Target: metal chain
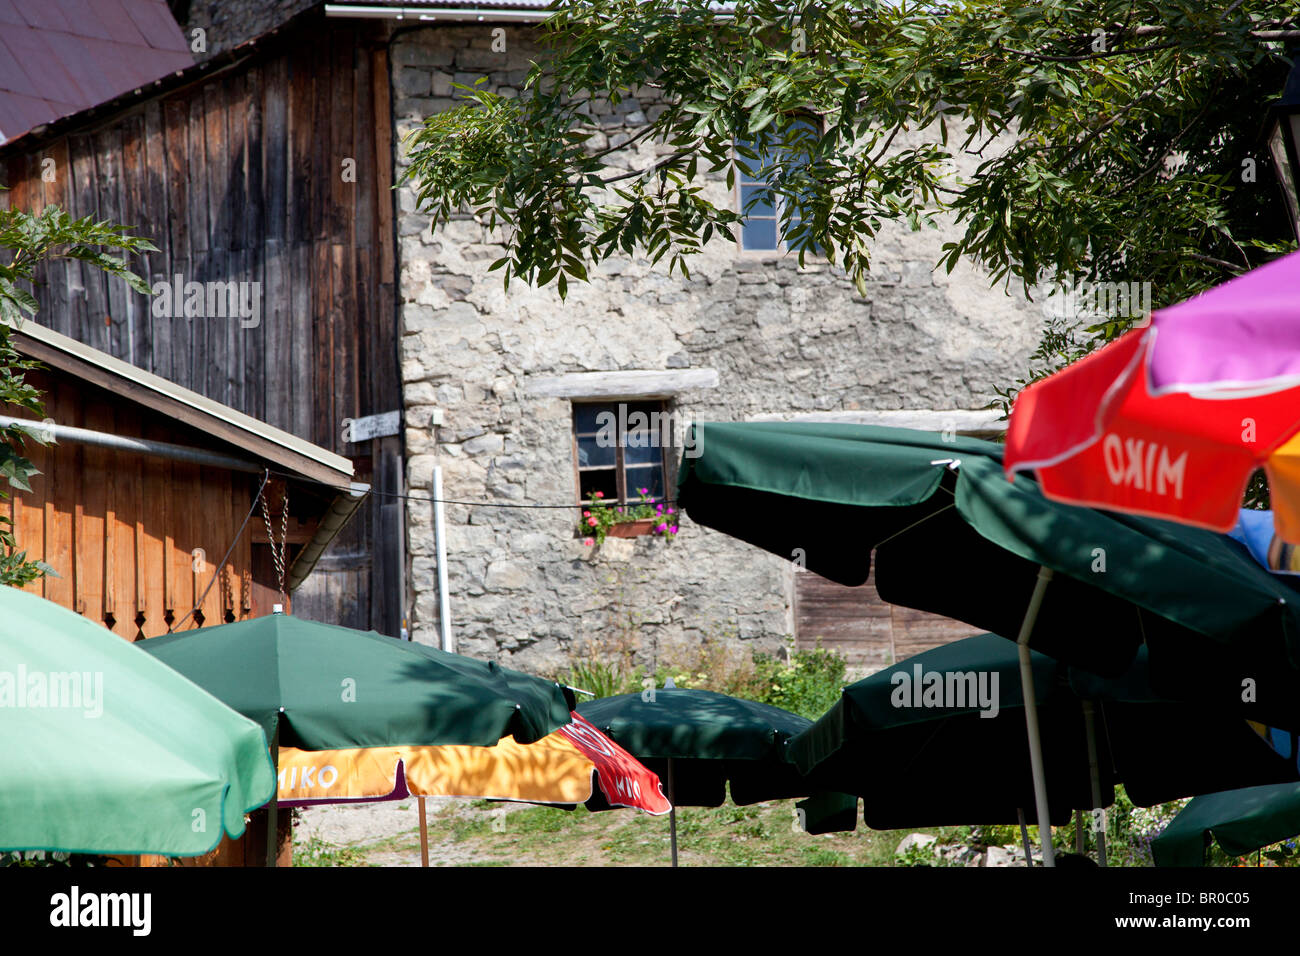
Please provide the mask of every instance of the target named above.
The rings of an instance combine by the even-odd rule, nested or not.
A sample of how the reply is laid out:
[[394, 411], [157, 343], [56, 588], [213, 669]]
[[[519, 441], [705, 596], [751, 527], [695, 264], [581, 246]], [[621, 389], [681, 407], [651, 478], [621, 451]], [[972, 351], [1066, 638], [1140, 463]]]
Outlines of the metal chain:
[[284, 555], [287, 539], [288, 497], [287, 486], [284, 486], [281, 519], [281, 534], [278, 546], [272, 528], [265, 488], [260, 492], [261, 508], [268, 539], [277, 575], [279, 591], [283, 601], [285, 597], [285, 578]]
[[282, 498], [281, 531], [279, 554], [277, 565], [278, 582], [282, 601], [287, 603], [287, 595], [285, 591], [285, 553], [287, 545], [287, 524], [289, 515], [288, 502], [288, 486], [286, 482], [282, 487]]

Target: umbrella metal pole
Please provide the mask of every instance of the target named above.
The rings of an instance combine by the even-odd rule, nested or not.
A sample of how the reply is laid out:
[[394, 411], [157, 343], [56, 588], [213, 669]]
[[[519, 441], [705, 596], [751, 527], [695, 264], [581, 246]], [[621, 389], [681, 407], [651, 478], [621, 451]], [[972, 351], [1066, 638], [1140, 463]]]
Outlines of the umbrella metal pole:
[[420, 831], [422, 867], [429, 867], [428, 843], [427, 820], [426, 812], [425, 797], [421, 796], [418, 799], [418, 807]]
[[1026, 867], [1033, 867], [1031, 845], [1024, 813], [1023, 808], [1017, 808], [1017, 814], [1019, 827], [1026, 859]]
[[[1090, 769], [1090, 777], [1092, 801], [1094, 812], [1102, 807], [1102, 802], [1099, 772], [1099, 764], [1096, 741], [1096, 723], [1095, 708], [1092, 701], [1083, 701], [1083, 710], [1085, 717], [1085, 727]], [[1107, 867], [1106, 837], [1104, 825], [1096, 828], [1095, 835], [1099, 867]]]
[[670, 821], [671, 864], [673, 868], [678, 866], [677, 830], [676, 823], [676, 802], [674, 786], [674, 776], [673, 761], [670, 757], [667, 762], [667, 773], [668, 799], [670, 803]]
[[1034, 590], [1024, 617], [1017, 642], [1019, 652], [1020, 670], [1036, 806], [1044, 867], [1054, 867], [1049, 808], [1045, 778], [1030, 651], [1028, 645], [1047, 586], [1054, 572], [1045, 566], [1040, 566]]
[[278, 804], [279, 762], [279, 723], [277, 719], [270, 748], [275, 776], [275, 787], [272, 798], [267, 805], [267, 850], [266, 865], [273, 868], [277, 866], [278, 846], [278, 825], [277, 814]]

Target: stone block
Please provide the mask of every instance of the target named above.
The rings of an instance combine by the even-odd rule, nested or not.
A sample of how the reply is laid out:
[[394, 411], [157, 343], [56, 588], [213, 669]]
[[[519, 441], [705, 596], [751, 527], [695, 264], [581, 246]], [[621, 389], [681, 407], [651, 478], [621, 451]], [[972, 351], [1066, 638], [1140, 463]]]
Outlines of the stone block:
[[466, 454], [475, 456], [480, 455], [501, 453], [504, 449], [504, 437], [499, 434], [488, 434], [470, 440], [463, 443], [463, 447]]

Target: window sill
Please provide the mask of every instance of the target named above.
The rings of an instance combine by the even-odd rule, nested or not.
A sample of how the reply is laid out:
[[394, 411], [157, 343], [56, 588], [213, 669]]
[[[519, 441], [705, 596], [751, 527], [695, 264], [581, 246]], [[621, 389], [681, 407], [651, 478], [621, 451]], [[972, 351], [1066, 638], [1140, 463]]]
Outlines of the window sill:
[[680, 393], [697, 389], [717, 388], [719, 379], [718, 371], [710, 368], [673, 370], [635, 370], [573, 373], [557, 376], [539, 377], [526, 383], [525, 392], [529, 397], [597, 401], [624, 401], [671, 398]]
[[[738, 258], [749, 261], [766, 261], [777, 263], [790, 259], [797, 264], [799, 254], [797, 250], [765, 250], [738, 248], [736, 254]], [[805, 265], [799, 268], [808, 269], [815, 267], [825, 267], [830, 265], [829, 260], [823, 255], [815, 253], [806, 253], [805, 258]]]

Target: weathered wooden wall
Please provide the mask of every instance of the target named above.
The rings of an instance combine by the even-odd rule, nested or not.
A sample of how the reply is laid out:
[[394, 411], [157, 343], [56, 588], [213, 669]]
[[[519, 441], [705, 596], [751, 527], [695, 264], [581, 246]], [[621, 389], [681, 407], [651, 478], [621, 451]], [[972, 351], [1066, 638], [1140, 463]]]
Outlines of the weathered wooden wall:
[[[66, 130], [55, 127], [42, 138], [26, 137], [0, 152], [0, 175], [13, 192], [0, 193], [0, 202], [35, 212], [52, 202], [73, 213], [121, 223], [152, 239], [159, 251], [144, 256], [137, 269], [153, 283], [180, 275], [185, 282], [261, 282], [262, 322], [247, 329], [235, 318], [171, 318], [152, 315], [149, 299], [79, 263], [56, 262], [46, 267], [38, 290], [40, 323], [356, 461], [358, 479], [390, 492], [401, 490], [401, 438], [344, 444], [342, 419], [401, 409], [396, 336], [391, 134], [387, 48], [378, 26], [330, 23], [322, 17], [259, 43], [246, 56], [190, 83]], [[396, 498], [371, 497], [295, 597], [299, 615], [397, 634], [404, 595], [400, 526], [390, 534]]]
[[[32, 480], [30, 493], [14, 491], [1, 510], [12, 519], [15, 538], [30, 560], [43, 560], [57, 572], [29, 584], [26, 589], [73, 610], [131, 640], [163, 634], [184, 618], [217, 575], [197, 613], [177, 628], [183, 630], [268, 614], [279, 599], [275, 576], [267, 573], [265, 556], [254, 557], [256, 535], [248, 528], [239, 538], [228, 563], [218, 566], [240, 529], [258, 487], [258, 476], [68, 442], [49, 445], [26, 442], [28, 456], [42, 473]], [[62, 425], [193, 446], [203, 436], [171, 426], [161, 417], [121, 402], [112, 402], [100, 391], [47, 372], [28, 376], [43, 392], [47, 416]]]
[[795, 577], [796, 647], [808, 650], [818, 645], [839, 652], [852, 667], [876, 671], [920, 652], [981, 632], [976, 628], [942, 616], [888, 604], [881, 599], [874, 585], [874, 572], [860, 587], [846, 587], [808, 571], [800, 571]]

